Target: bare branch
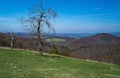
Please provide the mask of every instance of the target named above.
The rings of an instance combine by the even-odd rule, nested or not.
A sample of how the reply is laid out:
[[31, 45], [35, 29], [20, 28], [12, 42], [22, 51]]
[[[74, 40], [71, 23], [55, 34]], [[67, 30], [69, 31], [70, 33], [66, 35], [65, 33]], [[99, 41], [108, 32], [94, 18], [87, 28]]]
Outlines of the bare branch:
[[50, 8], [45, 8], [43, 7], [43, 3], [41, 2], [40, 4], [32, 8], [28, 17], [28, 19], [23, 20], [24, 27], [25, 26], [28, 30], [29, 31], [33, 31], [31, 32], [36, 33], [37, 36], [38, 46], [40, 54], [43, 54], [42, 50], [43, 48], [43, 43], [42, 36], [41, 35], [43, 31], [42, 27], [46, 26], [46, 27], [50, 30], [48, 31], [53, 30], [54, 33], [55, 29], [51, 26], [51, 24], [50, 20], [55, 19], [55, 18], [57, 15], [55, 11]]

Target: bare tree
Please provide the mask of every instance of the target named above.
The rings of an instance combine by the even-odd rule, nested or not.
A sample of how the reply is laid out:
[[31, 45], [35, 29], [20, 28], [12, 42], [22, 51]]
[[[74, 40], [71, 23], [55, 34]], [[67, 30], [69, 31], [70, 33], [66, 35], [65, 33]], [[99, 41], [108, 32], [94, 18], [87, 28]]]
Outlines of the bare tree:
[[13, 49], [14, 47], [15, 36], [13, 32], [8, 33], [10, 34], [10, 48]]
[[43, 41], [42, 37], [43, 29], [45, 26], [49, 29], [53, 29], [54, 30], [51, 25], [51, 20], [53, 20], [57, 15], [55, 11], [50, 8], [44, 8], [42, 3], [40, 3], [40, 4], [31, 9], [30, 13], [27, 19], [23, 20], [22, 21], [23, 25], [24, 24], [28, 31], [36, 34], [37, 43], [38, 43], [39, 54], [42, 55], [43, 55]]

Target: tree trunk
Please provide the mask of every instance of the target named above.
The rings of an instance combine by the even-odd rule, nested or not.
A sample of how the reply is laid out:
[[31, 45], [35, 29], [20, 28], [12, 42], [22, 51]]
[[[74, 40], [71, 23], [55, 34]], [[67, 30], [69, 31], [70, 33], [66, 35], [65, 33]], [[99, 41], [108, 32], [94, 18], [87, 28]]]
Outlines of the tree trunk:
[[13, 49], [13, 45], [14, 45], [12, 40], [10, 43], [10, 48]]
[[37, 38], [38, 38], [37, 42], [38, 40], [38, 44], [39, 54], [42, 55], [43, 55], [43, 43], [41, 38], [40, 33], [37, 33]]
[[43, 55], [43, 44], [41, 36], [40, 26], [41, 20], [38, 21], [38, 22], [37, 35], [38, 42], [39, 54], [42, 55]]
[[43, 55], [43, 42], [41, 36], [41, 24], [44, 13], [42, 13], [39, 20], [38, 21], [37, 34], [38, 42], [39, 54], [42, 55]]
[[10, 43], [10, 48], [13, 49], [14, 45], [14, 39], [15, 41], [14, 34], [12, 33], [10, 33], [11, 40]]

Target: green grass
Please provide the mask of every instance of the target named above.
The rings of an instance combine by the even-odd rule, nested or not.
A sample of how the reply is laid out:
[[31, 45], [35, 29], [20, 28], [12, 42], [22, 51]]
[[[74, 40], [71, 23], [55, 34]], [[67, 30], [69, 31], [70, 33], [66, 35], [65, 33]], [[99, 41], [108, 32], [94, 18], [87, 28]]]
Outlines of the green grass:
[[0, 48], [0, 78], [120, 78], [120, 66], [115, 65], [111, 64], [96, 62], [81, 60], [65, 57], [62, 56], [52, 55], [45, 54], [44, 56], [40, 56], [36, 55], [36, 53], [28, 51], [20, 50], [12, 50], [5, 48]]
[[51, 39], [46, 39], [47, 42], [56, 42], [67, 41], [65, 39], [57, 38], [53, 38]]

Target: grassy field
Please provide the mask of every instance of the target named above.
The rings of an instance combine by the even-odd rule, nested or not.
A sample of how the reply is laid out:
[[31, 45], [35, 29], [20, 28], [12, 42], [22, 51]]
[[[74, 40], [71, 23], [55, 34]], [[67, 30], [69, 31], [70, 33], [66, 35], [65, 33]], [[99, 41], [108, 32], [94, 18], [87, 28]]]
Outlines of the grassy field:
[[46, 39], [47, 42], [56, 42], [67, 41], [65, 39], [57, 38], [53, 38], [51, 39]]
[[120, 78], [120, 66], [115, 65], [111, 64], [96, 62], [81, 60], [65, 57], [61, 56], [51, 55], [45, 54], [44, 56], [40, 56], [36, 55], [36, 53], [30, 51], [18, 50], [12, 50], [5, 48], [0, 48], [0, 78]]

